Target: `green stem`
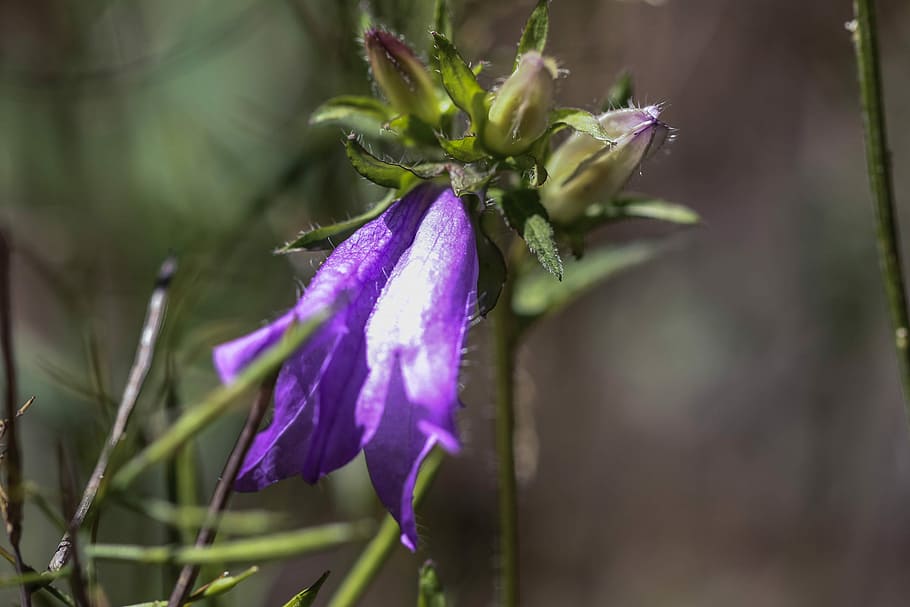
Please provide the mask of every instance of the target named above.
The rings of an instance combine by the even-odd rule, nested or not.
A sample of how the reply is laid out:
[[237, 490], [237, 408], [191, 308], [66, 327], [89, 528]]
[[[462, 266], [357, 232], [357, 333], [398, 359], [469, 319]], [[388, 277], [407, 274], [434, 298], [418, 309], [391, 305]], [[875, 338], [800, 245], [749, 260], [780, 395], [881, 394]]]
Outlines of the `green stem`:
[[[517, 484], [515, 470], [514, 447], [514, 373], [517, 332], [516, 319], [512, 310], [512, 283], [507, 279], [494, 312], [494, 321], [496, 368], [496, 442], [499, 495], [500, 553], [500, 578], [499, 582], [500, 602], [501, 607], [516, 607], [519, 603], [519, 588]], [[514, 268], [516, 264], [510, 264], [510, 268]]]
[[[351, 607], [358, 602], [391, 554], [398, 545], [401, 533], [398, 523], [388, 514], [377, 533], [365, 548], [354, 565], [343, 580], [330, 601], [327, 607]], [[443, 452], [436, 447], [426, 458], [415, 486], [414, 497], [415, 508], [421, 504], [439, 468], [443, 458]]]
[[851, 25], [857, 62], [862, 105], [868, 173], [876, 212], [879, 259], [895, 334], [895, 340], [906, 410], [910, 417], [910, 351], [908, 347], [908, 329], [910, 323], [899, 248], [899, 236], [895, 214], [895, 205], [886, 132], [879, 61], [874, 0], [854, 0], [855, 21]]

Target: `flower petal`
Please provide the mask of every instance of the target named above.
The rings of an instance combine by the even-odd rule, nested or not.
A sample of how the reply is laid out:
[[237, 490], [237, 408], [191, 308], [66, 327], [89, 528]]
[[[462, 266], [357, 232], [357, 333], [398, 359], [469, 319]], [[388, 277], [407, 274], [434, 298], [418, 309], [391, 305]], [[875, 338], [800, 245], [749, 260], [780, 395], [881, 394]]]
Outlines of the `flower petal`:
[[321, 267], [294, 309], [270, 325], [248, 336], [221, 346], [216, 351], [216, 360], [223, 378], [228, 378], [277, 340], [294, 318], [305, 319], [333, 304], [338, 310], [327, 326], [284, 365], [276, 387], [274, 420], [256, 439], [247, 457], [238, 484], [238, 489], [256, 489], [298, 472], [310, 483], [351, 460], [362, 447], [364, 434], [373, 434], [378, 417], [372, 427], [364, 427], [354, 414], [358, 395], [367, 375], [365, 358], [364, 327], [386, 280], [401, 256], [411, 244], [420, 221], [439, 190], [434, 186], [428, 185], [417, 188], [338, 246]]
[[421, 409], [409, 401], [404, 385], [400, 365], [394, 364], [388, 386], [387, 397], [378, 428], [370, 441], [364, 449], [369, 473], [378, 498], [401, 527], [401, 541], [410, 551], [415, 551], [418, 539], [413, 502], [414, 489], [420, 465], [436, 442], [436, 438], [425, 434], [420, 429]]
[[453, 414], [458, 408], [458, 378], [462, 348], [469, 318], [475, 309], [478, 263], [475, 242], [470, 220], [461, 200], [449, 189], [439, 195], [425, 215], [410, 247], [397, 263], [366, 327], [367, 359], [371, 375], [363, 389], [358, 407], [358, 417], [367, 428], [388, 403], [384, 394], [391, 379], [389, 370], [400, 365], [404, 390], [409, 401], [421, 408], [419, 423], [422, 432], [437, 437], [448, 450], [457, 451], [459, 447]]

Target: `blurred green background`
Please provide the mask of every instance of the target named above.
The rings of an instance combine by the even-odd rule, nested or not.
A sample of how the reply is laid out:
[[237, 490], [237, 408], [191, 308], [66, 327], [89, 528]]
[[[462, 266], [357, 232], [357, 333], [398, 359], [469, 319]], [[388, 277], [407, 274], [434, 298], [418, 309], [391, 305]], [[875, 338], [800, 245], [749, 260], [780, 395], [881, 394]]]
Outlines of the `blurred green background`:
[[[648, 163], [631, 186], [694, 207], [706, 221], [698, 230], [676, 231], [643, 222], [600, 231], [602, 242], [662, 234], [674, 243], [670, 253], [605, 285], [536, 329], [521, 353], [519, 381], [523, 605], [805, 606], [906, 605], [910, 595], [910, 443], [876, 262], [848, 22], [850, 1], [792, 3], [781, 0], [555, 0], [551, 6], [550, 51], [570, 73], [559, 88], [559, 102], [593, 110], [622, 68], [632, 70], [638, 102], [667, 102], [664, 119], [679, 130], [678, 139]], [[345, 218], [381, 195], [347, 167], [338, 128], [307, 129], [307, 114], [330, 95], [371, 92], [357, 37], [358, 3], [326, 0], [7, 0], [0, 2], [0, 220], [15, 240], [14, 310], [21, 393], [39, 397], [23, 421], [25, 473], [54, 508], [59, 500], [55, 445], [63, 444], [81, 483], [87, 478], [123, 386], [157, 266], [172, 251], [181, 264], [156, 362], [133, 423], [136, 444], [155, 435], [173, 414], [216, 385], [208, 357], [211, 345], [249, 330], [286, 307], [321, 260], [320, 255], [272, 256], [269, 251], [309, 225]], [[432, 556], [456, 606], [489, 605], [493, 599], [496, 558], [491, 379], [486, 323], [477, 325], [465, 363], [464, 455], [447, 461], [419, 518], [424, 545], [416, 557], [400, 549], [363, 604], [414, 605], [418, 564]], [[377, 515], [379, 511], [359, 461], [315, 488], [295, 479], [234, 500], [234, 506], [286, 512], [291, 527]], [[899, 200], [910, 200], [910, 146], [910, 4], [879, 1], [887, 107]], [[485, 85], [506, 72], [531, 1], [485, 2], [455, 2], [458, 44], [466, 57], [492, 61]], [[328, 568], [327, 597], [361, 548], [352, 547], [270, 566], [222, 600], [223, 605], [279, 605]], [[102, 563], [97, 571], [112, 606], [167, 596], [168, 572], [137, 565]], [[206, 501], [242, 419], [240, 409], [205, 433], [191, 454], [199, 458], [198, 499]], [[374, 15], [425, 52], [431, 1], [374, 0]], [[165, 527], [113, 505], [100, 521], [98, 540], [158, 544], [170, 540]], [[26, 512], [23, 554], [35, 568], [47, 562], [60, 534], [31, 500]], [[146, 477], [141, 495], [164, 495], [161, 473]], [[12, 592], [0, 591], [0, 603], [17, 600]]]

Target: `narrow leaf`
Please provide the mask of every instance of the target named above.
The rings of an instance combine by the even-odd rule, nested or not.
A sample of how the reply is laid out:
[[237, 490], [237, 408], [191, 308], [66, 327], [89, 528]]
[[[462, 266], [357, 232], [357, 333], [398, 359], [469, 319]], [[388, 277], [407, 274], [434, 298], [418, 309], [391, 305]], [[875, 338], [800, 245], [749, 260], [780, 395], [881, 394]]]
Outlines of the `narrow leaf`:
[[207, 546], [151, 546], [104, 544], [100, 543], [86, 546], [85, 552], [91, 559], [129, 561], [147, 564], [221, 564], [256, 561], [278, 560], [320, 551], [367, 538], [375, 528], [375, 522], [370, 519], [353, 523], [338, 523], [260, 536], [255, 538], [222, 542]]
[[535, 50], [543, 54], [547, 40], [549, 21], [548, 0], [539, 0], [526, 23], [520, 39], [513, 69], [517, 68], [521, 55], [530, 50]]
[[433, 32], [435, 48], [440, 63], [439, 67], [443, 85], [452, 101], [471, 118], [473, 127], [477, 132], [481, 129], [486, 118], [486, 92], [479, 84], [473, 72], [446, 36], [438, 32]]
[[593, 114], [584, 110], [573, 108], [560, 108], [553, 111], [550, 118], [551, 130], [555, 127], [566, 126], [574, 130], [588, 135], [600, 141], [610, 141], [610, 138], [597, 119]]
[[310, 607], [315, 600], [321, 587], [331, 572], [325, 571], [314, 583], [290, 599], [283, 607]]
[[509, 225], [524, 239], [530, 251], [535, 254], [543, 267], [560, 281], [563, 277], [563, 266], [554, 237], [554, 233], [546, 211], [540, 202], [538, 193], [534, 190], [518, 190], [504, 194], [501, 202]]
[[513, 308], [516, 314], [523, 317], [528, 321], [556, 311], [582, 295], [596, 285], [623, 270], [643, 262], [653, 257], [659, 250], [657, 245], [647, 242], [635, 242], [589, 252], [584, 258], [566, 264], [566, 276], [562, 283], [556, 283], [541, 269], [535, 268], [523, 273], [516, 282], [513, 300]]
[[447, 604], [444, 592], [433, 562], [427, 561], [421, 568], [419, 573], [418, 596], [417, 607], [446, 607]]
[[388, 196], [365, 212], [348, 220], [302, 232], [294, 240], [287, 243], [275, 251], [276, 254], [286, 254], [295, 252], [332, 249], [346, 239], [358, 229], [381, 214], [392, 205], [397, 198], [391, 192]]
[[398, 164], [383, 161], [369, 153], [357, 140], [355, 136], [349, 136], [345, 142], [346, 153], [353, 167], [359, 174], [375, 184], [386, 187], [398, 189], [402, 188], [413, 178], [414, 174], [406, 168]]
[[591, 205], [582, 217], [566, 227], [567, 231], [583, 234], [603, 224], [631, 218], [641, 218], [658, 220], [683, 225], [694, 225], [700, 223], [700, 216], [693, 210], [683, 205], [669, 202], [665, 200], [633, 195], [624, 195], [608, 203]]
[[258, 566], [253, 566], [239, 574], [232, 576], [225, 573], [220, 577], [194, 591], [188, 598], [188, 602], [193, 602], [227, 593], [239, 584], [259, 571]]
[[170, 456], [191, 438], [203, 430], [232, 404], [238, 397], [273, 373], [313, 335], [317, 332], [330, 317], [333, 309], [325, 309], [304, 322], [290, 327], [280, 342], [265, 352], [241, 372], [235, 380], [226, 386], [221, 386], [210, 392], [202, 403], [186, 411], [168, 430], [122, 467], [114, 476], [110, 486], [112, 491], [123, 491], [148, 468]]
[[318, 125], [331, 123], [338, 124], [360, 131], [364, 131], [374, 134], [378, 134], [383, 126], [394, 117], [394, 113], [389, 106], [372, 97], [347, 95], [334, 98], [327, 101], [317, 108], [311, 115], [309, 121], [310, 125]]

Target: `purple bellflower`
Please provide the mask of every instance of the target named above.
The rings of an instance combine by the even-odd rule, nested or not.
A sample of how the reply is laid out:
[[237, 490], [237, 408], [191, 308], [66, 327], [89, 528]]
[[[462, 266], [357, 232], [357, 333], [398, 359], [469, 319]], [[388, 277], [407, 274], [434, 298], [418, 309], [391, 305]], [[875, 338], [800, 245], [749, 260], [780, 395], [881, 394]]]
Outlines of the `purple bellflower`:
[[377, 496], [400, 525], [402, 544], [415, 551], [417, 539], [412, 496], [420, 463], [436, 443], [453, 453], [460, 449], [454, 418], [458, 406], [458, 378], [461, 353], [469, 319], [475, 310], [478, 263], [472, 224], [461, 200], [449, 189], [428, 183], [417, 187], [339, 245], [323, 264], [294, 308], [263, 328], [215, 348], [214, 363], [223, 382], [230, 382], [242, 368], [279, 340], [288, 327], [334, 304], [335, 310], [325, 325], [298, 351], [283, 364], [276, 383], [273, 421], [257, 435], [234, 486], [238, 491], [256, 491], [287, 477], [299, 475], [310, 484], [352, 460], [362, 448]]

